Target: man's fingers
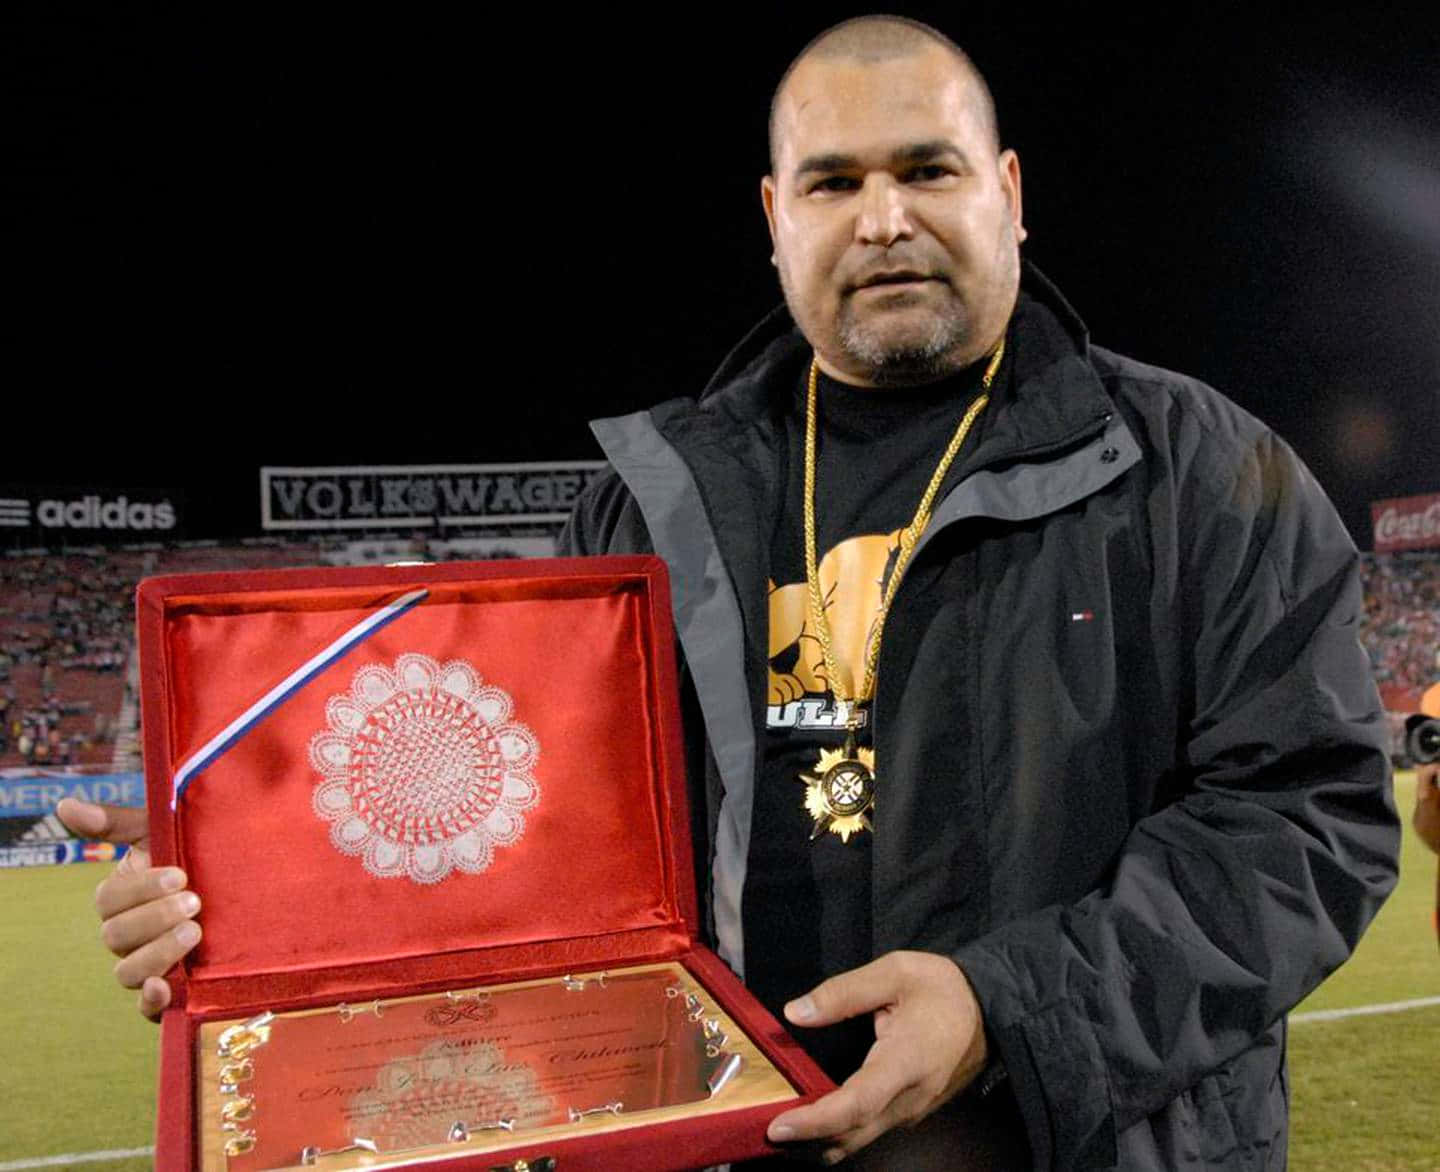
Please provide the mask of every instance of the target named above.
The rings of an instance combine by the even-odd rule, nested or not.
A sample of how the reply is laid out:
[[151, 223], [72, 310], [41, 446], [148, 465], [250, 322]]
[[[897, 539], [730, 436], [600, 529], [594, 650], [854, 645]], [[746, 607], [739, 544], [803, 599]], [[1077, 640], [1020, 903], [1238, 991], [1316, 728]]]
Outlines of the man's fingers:
[[873, 1142], [899, 1122], [888, 1112], [868, 1125], [857, 1130], [835, 1138], [823, 1147], [821, 1155], [822, 1164], [833, 1165], [850, 1156]]
[[891, 1005], [899, 994], [900, 976], [894, 953], [860, 967], [844, 972], [821, 983], [804, 996], [788, 1003], [784, 1008], [785, 1017], [794, 1024], [804, 1026], [826, 1025]]
[[874, 1128], [872, 1139], [893, 1123], [888, 1109], [905, 1089], [909, 1081], [908, 1074], [892, 1062], [873, 1063], [868, 1057], [866, 1063], [839, 1088], [813, 1103], [777, 1116], [767, 1130], [771, 1142], [782, 1143], [808, 1140], [841, 1138]]
[[108, 819], [103, 808], [95, 804], [66, 797], [57, 804], [55, 812], [63, 824], [72, 832], [91, 838], [100, 837], [108, 824]]
[[827, 1163], [859, 1150], [892, 1127], [916, 1123], [970, 1082], [984, 1064], [985, 1049], [979, 1008], [964, 973], [951, 959], [932, 954], [899, 951], [822, 983], [806, 996], [786, 1007], [786, 1015], [797, 1024], [822, 1024], [870, 1010], [876, 1012], [876, 1040], [860, 1069], [839, 1089], [812, 1104], [777, 1116], [767, 1132], [771, 1142], [820, 1141]]
[[[201, 938], [201, 928], [194, 920], [185, 920], [158, 938], [132, 952], [117, 963], [114, 969], [116, 978], [123, 987], [143, 990], [148, 978], [161, 976], [176, 964]], [[142, 991], [142, 1012], [144, 1012], [144, 995]]]
[[164, 1009], [168, 1007], [171, 997], [170, 985], [160, 977], [145, 977], [138, 998], [138, 1007], [142, 1015], [153, 1021], [158, 1021]]
[[124, 876], [135, 875], [150, 869], [151, 863], [149, 852], [144, 847], [132, 845], [116, 865], [112, 874], [119, 874]]
[[822, 1162], [831, 1164], [856, 1153], [896, 1127], [914, 1125], [927, 1116], [938, 1104], [936, 1097], [922, 1082], [915, 1081], [903, 1086], [878, 1113], [861, 1122], [859, 1126], [822, 1143]]
[[171, 896], [183, 890], [187, 881], [186, 873], [175, 867], [151, 868], [147, 867], [137, 870], [118, 868], [96, 887], [95, 904], [101, 919], [105, 920], [136, 907]]
[[191, 891], [182, 891], [159, 899], [154, 899], [105, 918], [101, 926], [101, 938], [106, 947], [118, 956], [126, 956], [177, 927], [198, 913], [200, 905], [199, 897]]
[[57, 804], [56, 814], [71, 831], [92, 839], [124, 844], [143, 843], [148, 835], [148, 823], [145, 809], [85, 802], [72, 798], [64, 798]]

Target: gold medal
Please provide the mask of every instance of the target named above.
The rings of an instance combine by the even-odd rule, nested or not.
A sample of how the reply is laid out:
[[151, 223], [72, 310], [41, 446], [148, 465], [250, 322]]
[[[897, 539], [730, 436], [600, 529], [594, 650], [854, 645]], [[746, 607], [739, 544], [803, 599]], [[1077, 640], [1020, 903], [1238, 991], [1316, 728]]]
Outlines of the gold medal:
[[868, 814], [874, 803], [874, 752], [870, 748], [856, 748], [854, 734], [849, 732], [843, 749], [821, 750], [814, 770], [800, 774], [800, 780], [807, 785], [805, 804], [814, 821], [814, 828], [810, 837], [812, 842], [828, 829], [847, 844], [851, 835], [861, 830], [873, 830]]
[[807, 390], [803, 508], [808, 615], [821, 645], [828, 682], [837, 702], [847, 713], [844, 749], [822, 749], [814, 768], [798, 777], [806, 786], [805, 807], [814, 821], [811, 842], [827, 831], [837, 834], [844, 843], [861, 830], [874, 830], [869, 815], [875, 804], [876, 768], [874, 748], [857, 748], [856, 735], [860, 722], [859, 706], [872, 700], [878, 654], [885, 620], [910, 556], [929, 522], [931, 506], [947, 471], [988, 399], [988, 392], [1006, 349], [1003, 335], [990, 359], [982, 379], [982, 392], [968, 407], [937, 466], [909, 525], [900, 532], [900, 545], [865, 647], [863, 682], [853, 695], [843, 696], [818, 574], [816, 548], [815, 495], [818, 360], [812, 359]]

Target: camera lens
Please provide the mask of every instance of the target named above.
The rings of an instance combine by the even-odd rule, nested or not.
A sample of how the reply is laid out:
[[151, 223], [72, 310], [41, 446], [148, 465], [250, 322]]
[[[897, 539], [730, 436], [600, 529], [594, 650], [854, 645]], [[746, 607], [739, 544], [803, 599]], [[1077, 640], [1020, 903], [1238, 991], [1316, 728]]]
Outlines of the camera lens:
[[1416, 715], [1407, 721], [1406, 742], [1407, 755], [1417, 764], [1431, 763], [1440, 760], [1440, 720]]

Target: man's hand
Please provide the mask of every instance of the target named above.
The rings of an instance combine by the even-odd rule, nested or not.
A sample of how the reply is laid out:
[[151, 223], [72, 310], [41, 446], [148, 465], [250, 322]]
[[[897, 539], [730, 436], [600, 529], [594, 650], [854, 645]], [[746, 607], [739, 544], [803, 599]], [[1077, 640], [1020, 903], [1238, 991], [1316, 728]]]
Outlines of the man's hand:
[[1440, 764], [1432, 763], [1418, 766], [1416, 772], [1416, 802], [1413, 820], [1414, 829], [1430, 849], [1440, 854]]
[[95, 903], [102, 921], [101, 940], [120, 959], [115, 966], [115, 976], [122, 986], [140, 990], [138, 1006], [142, 1014], [155, 1021], [170, 1002], [171, 990], [163, 975], [200, 940], [200, 928], [193, 918], [200, 908], [198, 895], [184, 890], [188, 877], [178, 867], [151, 868], [148, 847], [148, 828], [144, 809], [86, 803], [68, 797], [57, 805], [56, 814], [72, 832], [85, 838], [129, 845], [130, 850], [96, 890]]
[[837, 1090], [810, 1105], [779, 1115], [771, 1124], [767, 1135], [772, 1142], [824, 1141], [823, 1160], [833, 1164], [860, 1149], [891, 1128], [915, 1124], [961, 1091], [983, 1070], [988, 1057], [979, 1004], [961, 968], [944, 956], [920, 952], [891, 952], [869, 964], [831, 978], [784, 1008], [787, 1019], [798, 1026], [821, 1026], [873, 1010], [876, 1040], [860, 1069]]

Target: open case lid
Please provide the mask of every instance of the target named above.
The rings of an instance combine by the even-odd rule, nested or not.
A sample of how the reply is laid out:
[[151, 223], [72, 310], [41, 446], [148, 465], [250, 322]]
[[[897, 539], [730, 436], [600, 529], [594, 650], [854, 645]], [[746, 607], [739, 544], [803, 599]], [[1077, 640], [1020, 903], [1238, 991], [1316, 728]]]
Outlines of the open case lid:
[[532, 974], [672, 957], [692, 945], [697, 924], [667, 581], [658, 558], [626, 557], [173, 576], [143, 581], [138, 597], [145, 760], [154, 862], [182, 866], [202, 899], [203, 939], [182, 964], [175, 997], [194, 1013], [461, 983], [498, 972], [514, 980]]

